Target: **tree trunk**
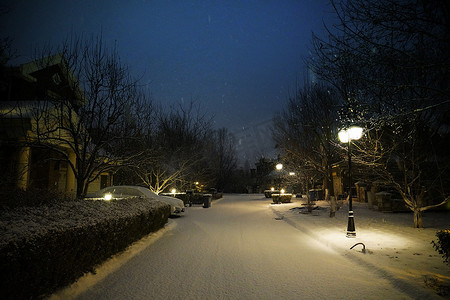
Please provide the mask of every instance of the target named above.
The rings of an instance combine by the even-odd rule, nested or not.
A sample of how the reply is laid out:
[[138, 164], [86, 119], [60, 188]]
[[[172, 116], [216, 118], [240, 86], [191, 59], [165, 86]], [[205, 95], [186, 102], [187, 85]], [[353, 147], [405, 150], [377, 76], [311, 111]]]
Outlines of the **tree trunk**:
[[421, 228], [423, 227], [422, 220], [422, 210], [421, 210], [418, 208], [414, 208], [413, 213], [414, 211], [414, 228]]
[[332, 175], [330, 167], [327, 164], [326, 169], [326, 174], [328, 175], [323, 178], [323, 183], [325, 191], [325, 200], [330, 200], [330, 212], [329, 217], [335, 217], [337, 202], [336, 204], [336, 199], [334, 196], [334, 188], [332, 180]]
[[82, 199], [86, 196], [88, 188], [87, 180], [83, 180], [82, 178], [78, 178], [77, 176], [76, 184], [77, 182], [76, 191], [76, 198], [78, 199]]
[[330, 196], [330, 214], [329, 216], [330, 218], [335, 217], [336, 209], [336, 197], [334, 196]]
[[83, 181], [77, 178], [76, 194], [76, 198], [78, 199], [82, 199], [84, 197], [83, 193], [84, 189], [84, 186]]

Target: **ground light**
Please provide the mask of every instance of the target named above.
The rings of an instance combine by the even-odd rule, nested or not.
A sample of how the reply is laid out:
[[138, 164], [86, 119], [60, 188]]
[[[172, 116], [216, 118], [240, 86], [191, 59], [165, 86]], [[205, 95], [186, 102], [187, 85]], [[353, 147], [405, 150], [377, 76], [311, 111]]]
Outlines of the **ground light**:
[[352, 184], [351, 161], [351, 141], [360, 139], [362, 135], [363, 129], [360, 127], [354, 126], [344, 130], [341, 130], [338, 134], [339, 140], [343, 143], [347, 143], [348, 147], [348, 186], [349, 208], [348, 220], [347, 233], [346, 237], [352, 238], [356, 237], [356, 231], [355, 227], [353, 210], [352, 205], [352, 199], [351, 190]]

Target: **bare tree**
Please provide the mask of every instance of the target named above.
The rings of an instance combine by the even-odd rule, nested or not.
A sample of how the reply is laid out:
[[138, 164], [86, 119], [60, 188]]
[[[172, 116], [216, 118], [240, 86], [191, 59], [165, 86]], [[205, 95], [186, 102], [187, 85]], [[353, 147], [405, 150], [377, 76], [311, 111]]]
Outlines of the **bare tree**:
[[201, 177], [207, 168], [206, 156], [205, 152], [206, 146], [206, 142], [210, 134], [210, 120], [207, 115], [200, 110], [200, 107], [191, 102], [186, 106], [181, 105], [176, 107], [172, 107], [168, 110], [159, 109], [152, 117], [155, 121], [152, 125], [152, 129], [145, 137], [146, 142], [143, 144], [145, 148], [145, 155], [136, 160], [130, 168], [139, 179], [143, 183], [156, 193], [159, 193], [170, 187], [186, 188]]
[[[274, 120], [274, 139], [279, 146], [285, 153], [283, 160], [296, 167], [296, 172], [311, 177], [315, 177], [313, 173], [316, 172], [322, 177], [323, 187], [326, 192], [326, 198], [328, 201], [330, 195], [334, 195], [332, 181], [331, 165], [334, 161], [334, 150], [331, 143], [335, 138], [337, 114], [337, 102], [336, 97], [330, 89], [322, 85], [310, 85], [298, 90], [295, 96], [289, 99], [288, 106], [283, 113]], [[332, 197], [332, 207], [335, 208], [335, 197]], [[330, 216], [334, 216], [334, 211], [333, 209]]]
[[[378, 165], [377, 171], [379, 176], [395, 187], [414, 214], [414, 227], [422, 227], [422, 212], [448, 200], [448, 192], [441, 188], [448, 179], [448, 154], [436, 148], [448, 137], [448, 129], [443, 121], [449, 110], [450, 82], [450, 58], [448, 54], [450, 49], [449, 28], [450, 15], [448, 2], [439, 0], [429, 1], [413, 0], [351, 1], [332, 1], [339, 23], [333, 28], [329, 30], [327, 39], [315, 38], [314, 42], [315, 56], [311, 61], [315, 71], [321, 78], [333, 84], [340, 93], [344, 103], [340, 110], [340, 118], [343, 127], [355, 122], [366, 124], [370, 134], [362, 143], [359, 162], [373, 167]], [[440, 193], [430, 192], [439, 189]]]
[[211, 176], [215, 179], [211, 184], [220, 190], [231, 189], [232, 179], [237, 167], [237, 157], [234, 137], [225, 127], [217, 130], [212, 133], [210, 140], [208, 160], [209, 167], [211, 170]]
[[[40, 105], [34, 110], [34, 118], [36, 122], [34, 129], [35, 138], [32, 142], [60, 154], [61, 159], [67, 162], [75, 175], [76, 181], [76, 198], [83, 198], [87, 192], [89, 184], [103, 172], [112, 171], [129, 159], [128, 153], [119, 152], [117, 147], [123, 139], [134, 138], [137, 128], [131, 125], [135, 122], [136, 104], [144, 99], [138, 97], [136, 82], [130, 75], [128, 68], [122, 63], [115, 48], [107, 48], [101, 36], [89, 38], [71, 36], [54, 51], [58, 55], [50, 56], [47, 50], [40, 53], [36, 64], [43, 68], [58, 64], [61, 74], [55, 74], [52, 82], [56, 85], [59, 92], [57, 97], [49, 97], [47, 101], [40, 101]], [[60, 81], [60, 76], [67, 78], [64, 82]], [[66, 86], [57, 86], [64, 83]]]
[[424, 211], [443, 205], [450, 199], [449, 188], [450, 178], [446, 174], [450, 167], [447, 150], [449, 145], [450, 133], [430, 119], [435, 119], [435, 114], [429, 110], [418, 113], [405, 115], [401, 121], [396, 123], [394, 128], [390, 124], [367, 131], [364, 138], [360, 141], [355, 142], [355, 162], [369, 173], [373, 179], [381, 180], [395, 188], [407, 206], [414, 214], [414, 227], [419, 228], [423, 227], [422, 216]]

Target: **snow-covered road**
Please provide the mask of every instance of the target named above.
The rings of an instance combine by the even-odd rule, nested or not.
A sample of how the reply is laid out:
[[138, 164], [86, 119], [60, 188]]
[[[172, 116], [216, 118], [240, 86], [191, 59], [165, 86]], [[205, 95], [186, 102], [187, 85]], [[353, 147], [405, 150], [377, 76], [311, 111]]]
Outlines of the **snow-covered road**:
[[186, 216], [171, 221], [177, 223], [155, 241], [147, 246], [104, 278], [78, 295], [78, 299], [382, 299], [409, 299], [408, 295], [403, 294], [386, 279], [378, 277], [362, 266], [325, 246], [277, 217], [270, 208], [270, 201], [258, 195], [226, 195], [223, 199], [213, 203], [211, 208], [205, 209], [199, 206], [188, 208]]

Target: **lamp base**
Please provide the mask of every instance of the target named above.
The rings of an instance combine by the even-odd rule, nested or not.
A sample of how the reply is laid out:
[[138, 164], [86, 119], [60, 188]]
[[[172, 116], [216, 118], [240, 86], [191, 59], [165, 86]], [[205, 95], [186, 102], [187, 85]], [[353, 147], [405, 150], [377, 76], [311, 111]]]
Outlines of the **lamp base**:
[[352, 231], [347, 231], [346, 237], [349, 238], [356, 238], [356, 233], [355, 231], [351, 232]]
[[349, 211], [348, 221], [347, 232], [346, 236], [349, 238], [355, 238], [356, 236], [355, 224], [354, 223], [353, 211]]

